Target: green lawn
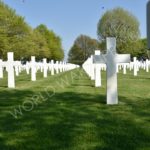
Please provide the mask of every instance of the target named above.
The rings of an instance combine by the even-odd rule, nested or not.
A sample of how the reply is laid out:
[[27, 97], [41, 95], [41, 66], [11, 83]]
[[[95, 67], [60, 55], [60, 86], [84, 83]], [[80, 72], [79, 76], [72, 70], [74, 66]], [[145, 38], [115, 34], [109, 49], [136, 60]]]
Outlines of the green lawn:
[[[106, 83], [105, 72], [102, 73], [102, 82], [103, 86], [100, 88], [94, 88], [94, 82], [89, 80], [88, 76], [81, 70], [79, 69], [53, 76], [49, 76], [47, 79], [43, 79], [42, 74], [38, 73], [37, 82], [30, 82], [30, 76], [28, 76], [23, 73], [18, 77], [16, 79], [16, 89], [12, 90], [7, 88], [7, 82], [6, 78], [0, 80], [0, 150], [150, 150], [150, 73], [145, 73], [144, 71], [140, 71], [139, 76], [134, 77], [132, 72], [128, 72], [126, 76], [119, 72], [118, 79], [119, 101], [119, 105], [111, 106], [106, 105]], [[14, 112], [16, 109], [16, 115]]]

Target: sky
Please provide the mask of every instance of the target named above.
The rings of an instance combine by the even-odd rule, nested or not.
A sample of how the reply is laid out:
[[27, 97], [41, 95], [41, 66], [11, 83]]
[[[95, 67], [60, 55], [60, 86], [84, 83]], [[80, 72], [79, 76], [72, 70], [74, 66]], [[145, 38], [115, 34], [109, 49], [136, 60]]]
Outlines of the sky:
[[146, 37], [146, 4], [148, 0], [2, 0], [12, 8], [15, 9], [17, 14], [23, 16], [28, 24], [34, 28], [40, 24], [45, 24], [48, 28], [52, 30], [58, 35], [62, 38], [62, 42], [65, 53], [67, 58], [67, 53], [73, 44], [74, 40], [81, 34], [84, 34], [97, 39], [97, 25], [99, 20], [104, 13], [108, 10], [112, 9], [116, 7], [122, 7], [127, 10], [131, 12], [134, 16], [136, 16], [139, 21], [140, 25], [140, 29], [141, 35], [142, 38]]

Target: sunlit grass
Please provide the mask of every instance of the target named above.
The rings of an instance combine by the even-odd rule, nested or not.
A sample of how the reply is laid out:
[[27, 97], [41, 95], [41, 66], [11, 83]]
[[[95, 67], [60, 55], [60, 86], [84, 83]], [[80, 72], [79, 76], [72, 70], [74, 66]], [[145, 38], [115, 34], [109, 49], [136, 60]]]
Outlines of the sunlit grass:
[[[125, 75], [119, 72], [118, 77], [119, 105], [111, 106], [106, 105], [106, 76], [105, 72], [102, 72], [102, 88], [94, 88], [94, 82], [89, 80], [88, 76], [80, 69], [69, 72], [59, 74], [54, 76], [50, 76], [50, 72], [47, 79], [43, 79], [42, 73], [38, 73], [37, 80], [36, 82], [30, 82], [30, 76], [23, 73], [18, 77], [16, 77], [16, 89], [8, 89], [7, 86], [6, 72], [4, 79], [0, 79], [0, 150], [80, 150], [150, 150], [150, 73], [145, 73], [144, 71], [140, 71], [139, 76], [134, 77], [132, 71]], [[15, 107], [17, 110], [19, 105], [21, 107], [22, 115], [18, 114], [18, 118], [16, 119], [9, 113], [13, 111]], [[23, 103], [25, 108], [31, 108], [31, 104], [23, 102], [32, 102], [32, 111], [25, 111], [23, 108]]]

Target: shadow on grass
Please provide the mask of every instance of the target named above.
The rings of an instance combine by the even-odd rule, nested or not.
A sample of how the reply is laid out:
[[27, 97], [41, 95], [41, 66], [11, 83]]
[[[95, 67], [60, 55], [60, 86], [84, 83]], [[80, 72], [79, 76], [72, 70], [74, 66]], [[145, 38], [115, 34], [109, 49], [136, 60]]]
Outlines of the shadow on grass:
[[[18, 106], [25, 100], [29, 98], [36, 93], [29, 91], [21, 91], [17, 90], [9, 91], [4, 91], [0, 92], [0, 98], [1, 96], [0, 105], [1, 109], [0, 118], [0, 149], [3, 150], [13, 149], [14, 150], [40, 150], [44, 149], [45, 150], [49, 149], [56, 150], [88, 150], [127, 150], [148, 149], [150, 145], [149, 144], [150, 139], [149, 128], [146, 128], [149, 124], [148, 119], [148, 112], [150, 105], [147, 99], [140, 99], [138, 104], [130, 101], [130, 100], [124, 97], [120, 97], [121, 103], [117, 106], [109, 106], [105, 104], [106, 97], [103, 95], [88, 94], [72, 92], [57, 93], [52, 97], [43, 102], [38, 105], [34, 106], [33, 110], [29, 112], [22, 110], [22, 115], [19, 115], [18, 119], [13, 118], [8, 112], [13, 110], [13, 108]], [[145, 101], [143, 105], [141, 105], [140, 101]], [[40, 92], [44, 96], [46, 96], [44, 92]], [[145, 128], [140, 125], [144, 124]], [[141, 112], [145, 111], [145, 115]]]

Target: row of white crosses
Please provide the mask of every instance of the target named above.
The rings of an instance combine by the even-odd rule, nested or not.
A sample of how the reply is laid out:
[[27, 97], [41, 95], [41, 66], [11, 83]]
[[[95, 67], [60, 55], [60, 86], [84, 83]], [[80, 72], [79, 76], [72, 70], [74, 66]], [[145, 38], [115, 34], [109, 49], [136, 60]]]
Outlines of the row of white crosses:
[[17, 77], [22, 70], [26, 70], [26, 73], [29, 74], [31, 69], [31, 81], [36, 81], [36, 74], [38, 70], [42, 70], [40, 71], [43, 72], [43, 77], [46, 78], [47, 78], [48, 74], [48, 71], [51, 71], [51, 75], [57, 74], [61, 72], [63, 72], [74, 69], [80, 67], [77, 65], [71, 64], [63, 62], [58, 62], [57, 60], [55, 64], [53, 60], [52, 59], [50, 63], [47, 63], [47, 59], [45, 58], [44, 57], [43, 62], [36, 62], [35, 60], [35, 56], [31, 56], [31, 62], [27, 62], [26, 65], [22, 65], [20, 61], [14, 61], [14, 59], [13, 52], [8, 52], [7, 55], [7, 59], [9, 59], [5, 62], [4, 63], [1, 59], [0, 62], [0, 78], [3, 78], [3, 69], [6, 68], [6, 70], [8, 73], [8, 88], [15, 88], [15, 73]]
[[[123, 70], [123, 74], [127, 74], [127, 69], [131, 71], [132, 69], [133, 71], [133, 75], [136, 76], [138, 75], [138, 71], [140, 71], [142, 69], [146, 71], [147, 72], [149, 72], [150, 68], [150, 60], [146, 59], [146, 61], [138, 61], [136, 57], [133, 57], [133, 62], [127, 63], [118, 63], [117, 66], [117, 72], [118, 74], [120, 70]], [[104, 70], [107, 69], [104, 67], [107, 67], [103, 64], [95, 64]], [[100, 50], [95, 50], [95, 55], [100, 55]], [[92, 59], [90, 62], [90, 66], [91, 65], [93, 64]], [[85, 65], [89, 65], [86, 63], [90, 61], [88, 61], [87, 61], [83, 64]], [[88, 60], [91, 58], [92, 57], [88, 58]]]
[[[90, 77], [92, 79], [90, 80], [95, 80], [95, 87], [101, 87], [101, 70], [106, 70], [106, 64], [103, 64], [102, 62], [98, 64], [94, 64], [93, 61], [93, 56], [91, 56], [91, 57], [87, 59], [88, 60], [84, 62], [83, 67], [84, 69]], [[147, 72], [149, 72], [150, 66], [150, 61], [148, 59], [145, 61], [138, 61], [136, 57], [134, 57], [133, 60], [133, 62], [125, 63], [117, 63], [117, 67], [116, 70], [118, 74], [120, 70], [123, 70], [123, 74], [127, 74], [127, 69], [131, 71], [132, 69], [133, 71], [133, 75], [136, 76], [137, 76], [139, 70], [142, 69], [146, 71]], [[95, 50], [95, 55], [99, 55], [101, 54], [100, 50]]]
[[133, 62], [131, 62], [130, 67], [131, 67], [130, 70], [133, 69], [134, 69], [134, 76], [137, 76], [138, 71], [141, 69], [146, 70], [146, 72], [149, 72], [150, 65], [150, 61], [147, 59], [146, 61], [142, 62], [138, 61], [136, 57], [134, 57], [133, 60]]
[[117, 83], [117, 74], [119, 71], [119, 70], [123, 69], [123, 74], [125, 74], [127, 73], [127, 69], [132, 70], [133, 70], [134, 74], [134, 76], [137, 76], [137, 72], [141, 69], [146, 70], [146, 72], [149, 72], [150, 66], [150, 61], [148, 60], [142, 62], [137, 60], [135, 56], [133, 59], [133, 62], [130, 62], [130, 55], [128, 54], [124, 54], [120, 55], [116, 54], [116, 39], [114, 38], [107, 38], [107, 53], [104, 55], [101, 54], [100, 50], [96, 50], [95, 53], [95, 55], [87, 59], [88, 60], [84, 62], [83, 67], [84, 69], [91, 79], [91, 80], [95, 80], [95, 87], [101, 87], [101, 70], [106, 70], [107, 67], [107, 104], [118, 104], [118, 100]]
[[[101, 87], [102, 83], [101, 82], [101, 70], [105, 70], [106, 72], [106, 64], [102, 63], [98, 64], [94, 64], [93, 61], [93, 54], [91, 57], [86, 60], [82, 66], [83, 68], [89, 76], [91, 80], [95, 80], [95, 87]], [[101, 54], [100, 50], [95, 50], [95, 55], [99, 55]]]
[[[130, 61], [130, 55], [128, 54], [117, 54], [116, 51], [116, 38], [114, 38], [110, 37], [112, 38], [107, 38], [107, 53], [105, 54], [100, 54], [100, 52], [96, 51], [95, 55], [90, 57], [92, 58], [87, 60], [90, 61], [93, 59], [93, 62], [92, 61], [91, 65], [93, 68], [96, 64], [96, 69], [92, 69], [92, 67], [90, 71], [90, 68], [88, 73], [86, 65], [87, 62], [83, 64], [83, 67], [86, 72], [94, 77], [94, 72], [96, 72], [95, 75], [96, 82], [99, 81], [99, 85], [101, 85], [101, 78], [99, 65], [102, 64], [106, 64], [107, 78], [107, 104], [112, 104], [110, 105], [117, 104], [118, 104], [118, 98], [117, 81], [117, 63], [129, 63]], [[92, 63], [94, 62], [94, 64]], [[97, 82], [96, 84], [98, 84]], [[92, 70], [94, 71], [91, 71]]]
[[145, 61], [138, 61], [136, 57], [134, 57], [133, 60], [133, 62], [127, 63], [121, 63], [117, 64], [117, 72], [123, 68], [123, 74], [126, 74], [127, 73], [127, 69], [131, 70], [129, 71], [133, 70], [134, 77], [135, 76], [139, 75], [138, 74], [138, 71], [141, 69], [146, 70], [144, 71], [149, 72], [150, 66], [150, 61], [148, 59]]

